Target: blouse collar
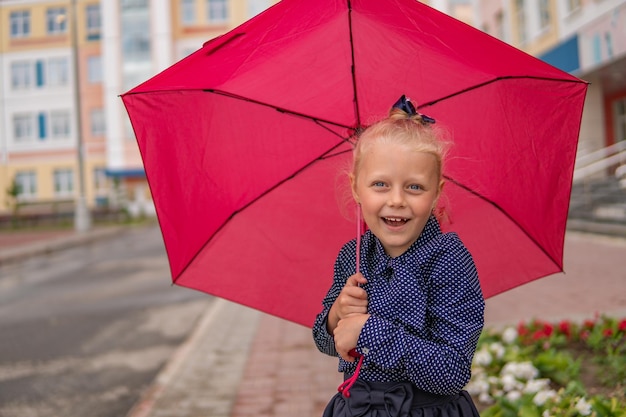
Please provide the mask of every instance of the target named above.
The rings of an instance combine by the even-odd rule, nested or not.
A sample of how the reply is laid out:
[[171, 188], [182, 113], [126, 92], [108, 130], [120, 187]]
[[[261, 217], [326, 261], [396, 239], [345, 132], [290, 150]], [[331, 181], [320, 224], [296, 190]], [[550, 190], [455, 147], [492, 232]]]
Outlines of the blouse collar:
[[399, 266], [408, 263], [415, 263], [419, 249], [441, 233], [439, 224], [436, 218], [431, 215], [418, 239], [403, 253], [397, 257], [391, 257], [386, 253], [379, 239], [374, 236], [370, 230], [367, 231], [363, 240], [365, 244], [362, 251], [361, 256], [362, 265], [365, 261], [369, 267], [376, 276], [382, 274], [389, 268], [395, 269]]

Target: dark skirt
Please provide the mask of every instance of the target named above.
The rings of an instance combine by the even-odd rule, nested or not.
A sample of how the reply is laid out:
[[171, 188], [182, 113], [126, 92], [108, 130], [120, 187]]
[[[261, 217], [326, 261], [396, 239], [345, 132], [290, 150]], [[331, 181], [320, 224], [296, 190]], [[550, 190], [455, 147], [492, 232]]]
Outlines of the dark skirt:
[[469, 394], [465, 391], [455, 395], [445, 396], [430, 393], [417, 389], [411, 382], [404, 382], [382, 383], [357, 380], [350, 389], [348, 398], [338, 393], [331, 399], [323, 413], [323, 417], [480, 417]]

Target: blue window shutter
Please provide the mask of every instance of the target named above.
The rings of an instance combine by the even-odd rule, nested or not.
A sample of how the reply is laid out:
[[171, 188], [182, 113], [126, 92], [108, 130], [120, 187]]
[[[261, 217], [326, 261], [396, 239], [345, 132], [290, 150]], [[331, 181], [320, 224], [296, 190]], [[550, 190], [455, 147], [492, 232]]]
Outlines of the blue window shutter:
[[41, 112], [43, 113], [39, 113], [38, 117], [39, 127], [39, 136], [40, 140], [44, 140], [46, 137], [46, 117], [45, 113]]
[[39, 60], [37, 61], [36, 62], [36, 78], [37, 86], [41, 87], [42, 86], [44, 85], [44, 65], [43, 61]]

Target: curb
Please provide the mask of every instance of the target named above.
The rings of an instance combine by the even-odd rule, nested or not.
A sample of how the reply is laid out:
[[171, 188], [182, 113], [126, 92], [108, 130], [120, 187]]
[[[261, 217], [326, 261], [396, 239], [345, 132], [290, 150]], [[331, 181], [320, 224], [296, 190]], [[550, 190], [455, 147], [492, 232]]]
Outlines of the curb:
[[626, 224], [612, 223], [605, 223], [588, 221], [577, 219], [568, 219], [566, 231], [572, 231], [602, 235], [607, 236], [626, 238]]
[[72, 235], [53, 238], [48, 240], [21, 245], [17, 247], [2, 249], [0, 251], [0, 266], [19, 261], [35, 256], [49, 254], [61, 250], [89, 243], [116, 235], [128, 232], [128, 227], [116, 226], [93, 229], [86, 232], [77, 232]]
[[199, 416], [230, 417], [233, 409], [262, 314], [258, 311], [237, 304], [221, 298], [215, 298], [205, 312], [199, 316], [194, 328], [184, 342], [178, 346], [153, 380], [144, 390], [125, 417], [170, 417], [183, 416], [194, 417]]
[[126, 415], [126, 417], [148, 417], [153, 409], [158, 399], [162, 397], [163, 393], [182, 367], [184, 362], [190, 354], [192, 349], [199, 341], [203, 337], [205, 332], [215, 319], [226, 303], [224, 299], [217, 299], [214, 303], [201, 317], [195, 328], [185, 341], [180, 345], [158, 374], [152, 383], [141, 396], [137, 402]]

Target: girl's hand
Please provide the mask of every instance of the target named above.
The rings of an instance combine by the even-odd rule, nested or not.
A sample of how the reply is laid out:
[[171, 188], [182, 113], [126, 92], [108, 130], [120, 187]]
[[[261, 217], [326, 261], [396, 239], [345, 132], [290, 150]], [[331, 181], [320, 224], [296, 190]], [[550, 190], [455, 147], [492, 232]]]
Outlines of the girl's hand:
[[349, 355], [350, 350], [355, 348], [361, 331], [365, 323], [370, 316], [369, 314], [365, 314], [355, 313], [339, 321], [334, 331], [334, 335], [335, 347], [337, 351], [343, 359], [349, 362], [354, 362], [355, 358]]
[[354, 314], [366, 314], [368, 305], [367, 292], [359, 286], [368, 282], [360, 272], [353, 275], [348, 278], [345, 285], [329, 311], [327, 322], [327, 331], [332, 334], [339, 321]]

